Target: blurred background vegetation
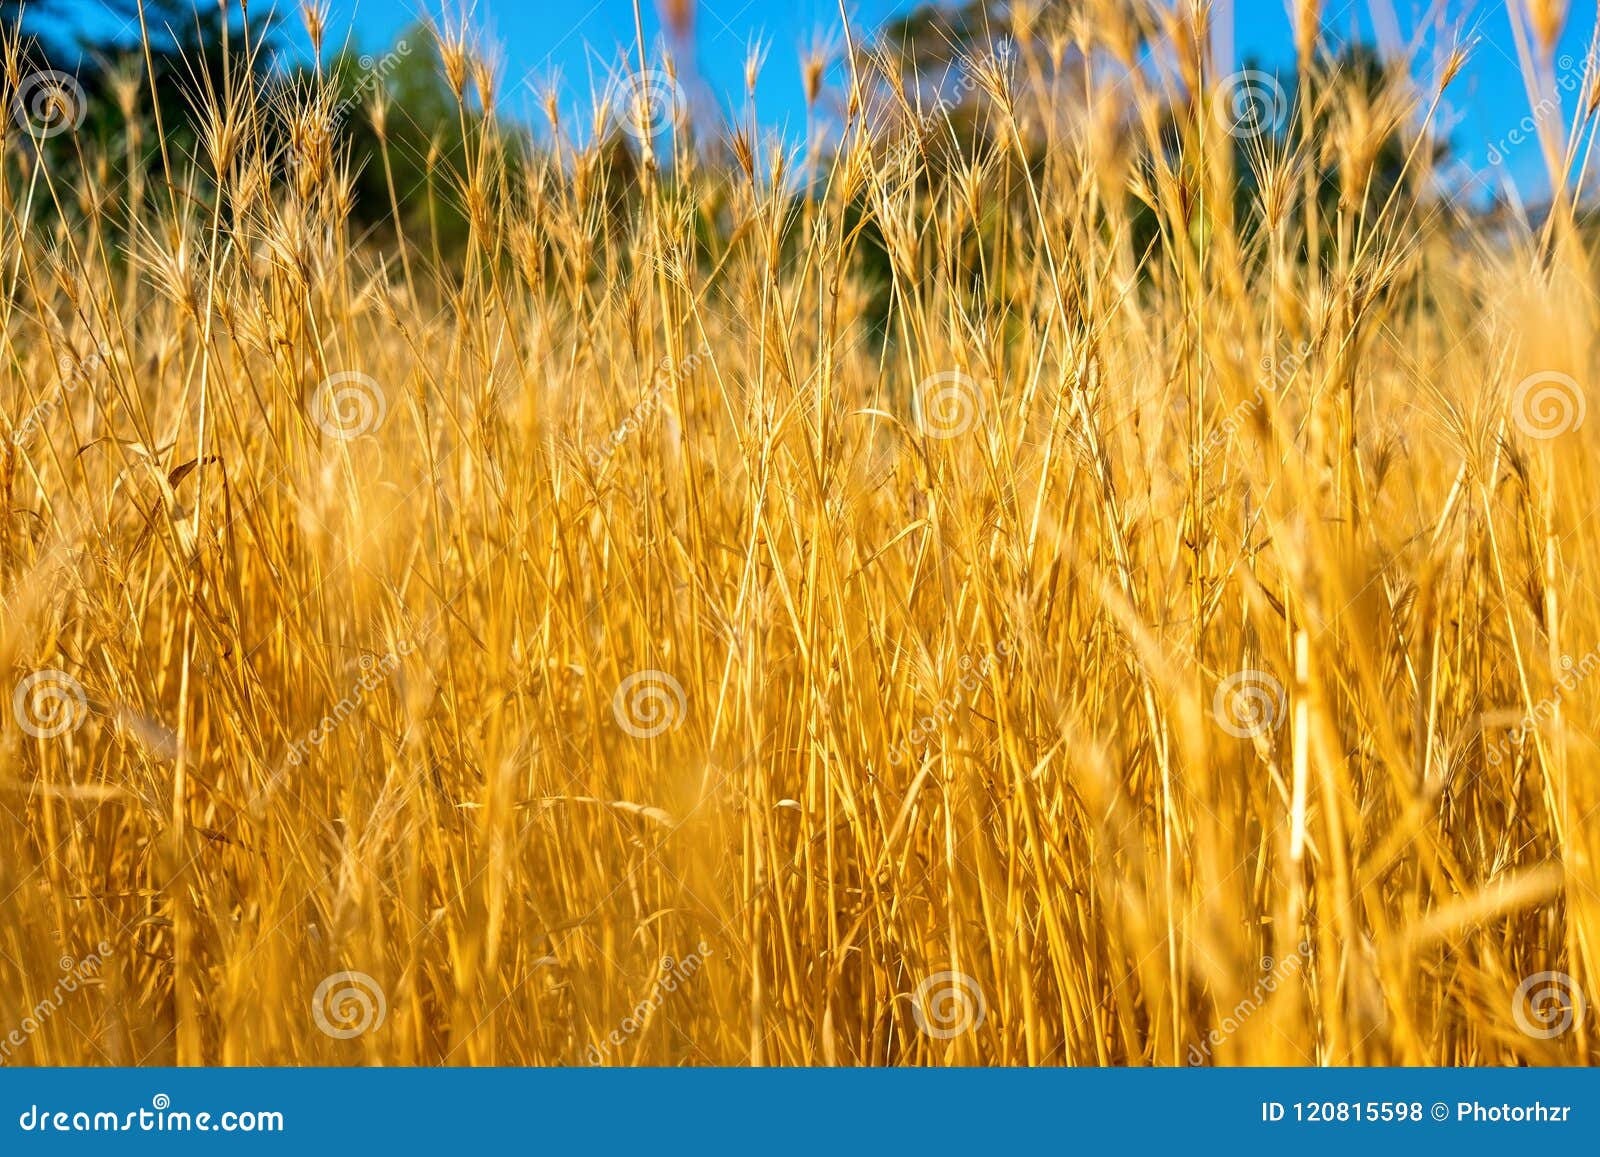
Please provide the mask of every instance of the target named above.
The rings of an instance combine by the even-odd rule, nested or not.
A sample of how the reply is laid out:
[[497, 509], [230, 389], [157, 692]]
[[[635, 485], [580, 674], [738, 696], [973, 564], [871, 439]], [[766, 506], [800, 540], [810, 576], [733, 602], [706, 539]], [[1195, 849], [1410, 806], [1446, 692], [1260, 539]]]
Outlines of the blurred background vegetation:
[[[315, 58], [289, 50], [281, 23], [260, 7], [198, 10], [192, 0], [101, 0], [109, 17], [87, 25], [75, 0], [0, 0], [0, 26], [31, 39], [33, 64], [74, 74], [89, 99], [86, 121], [76, 133], [24, 142], [23, 151], [52, 150], [123, 170], [107, 175], [143, 192], [161, 173], [202, 201], [206, 182], [184, 182], [184, 167], [204, 161], [202, 129], [195, 112], [206, 92], [222, 92], [243, 80], [283, 92], [310, 92], [315, 78], [331, 82], [334, 115], [349, 179], [349, 216], [354, 240], [408, 241], [414, 259], [449, 270], [459, 263], [470, 227], [461, 191], [468, 165], [492, 160], [499, 195], [514, 195], [529, 159], [551, 156], [534, 127], [499, 121], [483, 105], [482, 78], [445, 76], [434, 29], [418, 24], [387, 45], [323, 50], [323, 38], [341, 40], [344, 31], [310, 28]], [[924, 164], [917, 179], [932, 183], [961, 181], [958, 159], [1003, 155], [1007, 150], [991, 138], [986, 97], [970, 75], [975, 60], [1016, 60], [1016, 42], [1027, 38], [1053, 66], [1055, 76], [1023, 78], [1061, 92], [1064, 111], [1091, 66], [1058, 31], [1088, 13], [1082, 0], [1053, 0], [1031, 7], [1023, 26], [992, 0], [948, 4], [924, 4], [872, 34], [849, 61], [837, 52], [825, 75], [841, 90], [852, 74], [865, 79], [881, 111], [897, 107]], [[738, 179], [738, 150], [717, 110], [697, 106], [686, 128], [700, 147], [662, 151], [664, 181], [698, 181], [704, 205], [707, 182]], [[1280, 140], [1238, 140], [1231, 177], [1235, 205], [1212, 208], [1248, 223], [1247, 203], [1261, 196], [1250, 151], [1286, 147], [1294, 137], [1335, 132], [1336, 109], [1298, 110], [1298, 77], [1289, 74], [1280, 81], [1293, 114], [1277, 131]], [[889, 255], [868, 206], [861, 205], [857, 271], [879, 289], [867, 306], [869, 325], [881, 330], [891, 308]], [[607, 227], [620, 232], [638, 196], [639, 151], [610, 119], [612, 138], [600, 152], [615, 200]], [[1397, 117], [1377, 152], [1352, 224], [1387, 200], [1406, 170], [1407, 126]], [[1377, 115], [1385, 77], [1383, 60], [1361, 44], [1327, 45], [1314, 67], [1364, 78]], [[1205, 244], [1205, 220], [1181, 239], [1148, 208], [1135, 208], [1134, 248]], [[1341, 197], [1341, 177], [1332, 162], [1312, 176], [1324, 214], [1335, 214]], [[1172, 143], [1169, 165], [1181, 155], [1186, 110], [1174, 107], [1161, 136]], [[1450, 168], [1448, 141], [1429, 141], [1433, 164], [1412, 171], [1436, 174]], [[817, 106], [842, 121], [846, 103], [842, 90], [816, 96]], [[1043, 131], [1032, 149], [1036, 167], [1046, 165]], [[1157, 157], [1135, 160], [1150, 182]], [[1464, 212], [1462, 204], [1439, 198], [1441, 212]], [[795, 183], [796, 218], [809, 190]], [[558, 157], [545, 171], [570, 180]], [[698, 223], [703, 240], [715, 234], [717, 222]], [[993, 205], [990, 216], [1021, 207], [1017, 205]]]

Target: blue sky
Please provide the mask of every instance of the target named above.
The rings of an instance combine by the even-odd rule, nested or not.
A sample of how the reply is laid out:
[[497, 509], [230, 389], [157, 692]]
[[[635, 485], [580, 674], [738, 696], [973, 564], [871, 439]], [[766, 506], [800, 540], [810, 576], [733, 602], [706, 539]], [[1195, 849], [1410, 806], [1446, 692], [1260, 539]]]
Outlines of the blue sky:
[[[1525, 196], [1538, 197], [1547, 185], [1537, 145], [1511, 143], [1511, 135], [1530, 108], [1521, 80], [1506, 0], [1325, 0], [1323, 23], [1327, 31], [1377, 41], [1373, 10], [1394, 12], [1402, 37], [1410, 37], [1424, 18], [1435, 22], [1440, 11], [1478, 35], [1470, 67], [1451, 88], [1452, 138], [1462, 159], [1488, 181], [1510, 180]], [[550, 76], [561, 76], [570, 110], [617, 67], [620, 53], [633, 50], [634, 33], [633, 0], [469, 0], [476, 24], [502, 47], [504, 58], [503, 112], [539, 121], [535, 92]], [[804, 122], [797, 51], [817, 33], [837, 35], [841, 27], [837, 0], [697, 0], [698, 73], [726, 107], [741, 104], [746, 46], [761, 37], [772, 47], [758, 92], [762, 121], [770, 127], [795, 129]], [[381, 49], [425, 11], [438, 11], [439, 0], [331, 0], [330, 36], [350, 28], [361, 49]], [[1267, 69], [1288, 68], [1294, 55], [1284, 0], [1235, 0], [1236, 54]], [[1574, 104], [1584, 50], [1596, 24], [1596, 0], [1573, 0], [1560, 52], [1576, 63], [1566, 72], [1566, 111]], [[871, 31], [914, 5], [904, 0], [846, 0], [857, 33]], [[659, 30], [654, 0], [642, 0], [646, 36], [654, 40]], [[290, 32], [304, 45], [297, 19], [291, 15]], [[295, 4], [279, 0], [280, 9], [293, 13]]]

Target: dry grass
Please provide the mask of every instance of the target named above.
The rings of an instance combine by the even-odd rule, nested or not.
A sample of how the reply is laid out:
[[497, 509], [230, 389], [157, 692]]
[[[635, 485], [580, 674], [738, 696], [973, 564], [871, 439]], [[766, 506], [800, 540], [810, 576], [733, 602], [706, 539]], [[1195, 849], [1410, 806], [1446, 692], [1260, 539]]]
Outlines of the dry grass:
[[[1078, 90], [1049, 52], [1093, 45], [1113, 59], [1137, 38], [1109, 11], [1020, 40], [1011, 62], [969, 65], [987, 139], [962, 145], [944, 117], [888, 109], [864, 72], [813, 201], [793, 212], [770, 150], [743, 131], [724, 170], [685, 147], [632, 175], [573, 139], [513, 165], [497, 124], [470, 125], [465, 171], [447, 174], [474, 225], [458, 274], [433, 263], [428, 237], [354, 236], [329, 100], [313, 91], [264, 103], [242, 85], [200, 98], [204, 149], [144, 179], [85, 145], [48, 167], [13, 132], [0, 195], [4, 338], [0, 662], [11, 690], [39, 670], [65, 673], [60, 717], [34, 682], [0, 728], [0, 1039], [104, 941], [105, 959], [7, 1056], [7, 1063], [790, 1064], [1575, 1063], [1595, 1056], [1593, 1025], [1530, 1035], [1514, 1013], [1523, 977], [1551, 970], [1598, 992], [1597, 741], [1596, 422], [1539, 438], [1528, 376], [1580, 403], [1596, 370], [1594, 272], [1568, 188], [1539, 229], [1490, 229], [1444, 204], [1417, 136], [1438, 95], [1393, 74], [1376, 94], [1323, 69], [1298, 110], [1314, 146], [1263, 137], [1247, 150], [1261, 193], [1234, 206], [1234, 143], [1197, 87], [1189, 5], [1143, 32], [1174, 45], [1175, 70], [1099, 76]], [[319, 1029], [375, 1019], [318, 984], [344, 969], [370, 976], [386, 1016], [347, 1040]], [[881, 234], [892, 270], [887, 338], [870, 333], [864, 247]], [[489, 77], [468, 43], [445, 36], [445, 70], [468, 106]], [[1383, 139], [1402, 141], [1400, 187], [1370, 195]], [[1307, 212], [1317, 165], [1335, 162], [1342, 198]], [[974, 1004], [916, 997], [946, 971]], [[1526, 55], [1536, 81], [1553, 67], [1537, 26]]]

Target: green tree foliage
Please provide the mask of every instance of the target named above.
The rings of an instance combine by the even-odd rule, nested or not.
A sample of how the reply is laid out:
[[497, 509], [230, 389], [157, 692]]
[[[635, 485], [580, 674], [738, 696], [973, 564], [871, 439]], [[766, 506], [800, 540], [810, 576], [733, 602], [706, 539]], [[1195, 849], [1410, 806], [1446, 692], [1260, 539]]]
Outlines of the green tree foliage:
[[[435, 37], [426, 27], [414, 26], [403, 31], [383, 53], [363, 53], [351, 48], [336, 54], [321, 67], [336, 91], [341, 140], [346, 144], [355, 181], [355, 221], [367, 230], [397, 229], [410, 243], [423, 247], [434, 259], [449, 263], [465, 244], [469, 226], [458, 180], [468, 164], [468, 146], [481, 140], [482, 113], [463, 114], [444, 80]], [[296, 70], [302, 80], [314, 69], [307, 63]], [[382, 103], [381, 124], [374, 119], [375, 105]]]
[[[199, 136], [195, 112], [196, 101], [206, 92], [222, 93], [227, 85], [259, 82], [278, 37], [281, 19], [275, 9], [259, 9], [248, 16], [229, 5], [201, 8], [188, 0], [105, 0], [100, 24], [113, 24], [123, 31], [102, 40], [103, 33], [79, 30], [74, 38], [83, 55], [77, 78], [89, 94], [90, 126], [107, 136], [121, 129], [125, 118], [117, 98], [119, 85], [137, 74], [139, 106], [149, 117], [148, 129], [160, 128], [166, 137], [169, 158], [193, 155]], [[149, 165], [158, 161], [159, 140], [154, 130], [138, 134], [149, 146], [142, 159]], [[152, 99], [159, 116], [151, 115]], [[48, 40], [39, 42], [48, 51]]]
[[[469, 228], [461, 190], [469, 156], [483, 137], [481, 111], [462, 110], [444, 79], [434, 35], [421, 25], [408, 28], [381, 53], [347, 48], [316, 61], [284, 59], [280, 17], [272, 9], [234, 5], [201, 7], [189, 0], [106, 0], [99, 19], [86, 26], [68, 0], [30, 0], [25, 9], [13, 0], [0, 0], [0, 28], [28, 38], [30, 67], [70, 75], [82, 94], [77, 129], [67, 134], [36, 133], [23, 147], [70, 165], [98, 151], [128, 183], [149, 186], [169, 176], [186, 197], [206, 197], [204, 181], [195, 187], [185, 177], [195, 166], [204, 167], [202, 107], [209, 95], [252, 84], [274, 93], [270, 106], [288, 118], [319, 77], [327, 83], [327, 100], [353, 179], [353, 220], [358, 235], [394, 229], [429, 258], [450, 265], [462, 251]], [[272, 139], [287, 140], [286, 123], [259, 125]]]

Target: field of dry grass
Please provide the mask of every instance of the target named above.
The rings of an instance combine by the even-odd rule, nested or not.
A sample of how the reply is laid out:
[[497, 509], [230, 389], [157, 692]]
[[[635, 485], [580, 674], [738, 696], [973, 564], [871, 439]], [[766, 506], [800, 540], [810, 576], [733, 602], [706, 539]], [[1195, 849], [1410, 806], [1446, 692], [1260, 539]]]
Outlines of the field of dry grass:
[[[788, 154], [735, 124], [722, 156], [671, 130], [650, 134], [634, 168], [561, 123], [554, 148], [517, 156], [494, 116], [469, 123], [464, 166], [438, 179], [472, 224], [459, 266], [436, 262], [427, 237], [352, 230], [336, 108], [315, 88], [264, 96], [242, 81], [197, 96], [201, 148], [149, 174], [90, 143], [46, 155], [9, 124], [0, 174], [0, 673], [0, 1057], [6, 1064], [1582, 1064], [1599, 1048], [1581, 993], [1600, 990], [1600, 825], [1597, 425], [1583, 417], [1597, 362], [1595, 268], [1571, 183], [1535, 225], [1475, 217], [1445, 196], [1426, 133], [1439, 94], [1399, 68], [1371, 85], [1314, 57], [1281, 132], [1240, 134], [1226, 81], [1200, 69], [1201, 18], [1187, 0], [1136, 26], [1108, 2], [964, 60], [976, 136], [858, 66], [848, 70], [837, 148]], [[494, 87], [490, 59], [446, 25], [444, 73], [468, 110]], [[1588, 70], [1573, 132], [1542, 125], [1556, 173], [1579, 168], [1595, 127]], [[1525, 60], [1535, 84], [1555, 78], [1544, 4], [1530, 3]], [[7, 104], [29, 73], [15, 42], [3, 50]], [[358, 115], [402, 116], [375, 87]], [[1060, 62], [1086, 49], [1105, 63], [1089, 76]], [[626, 127], [661, 110], [622, 102]]]

